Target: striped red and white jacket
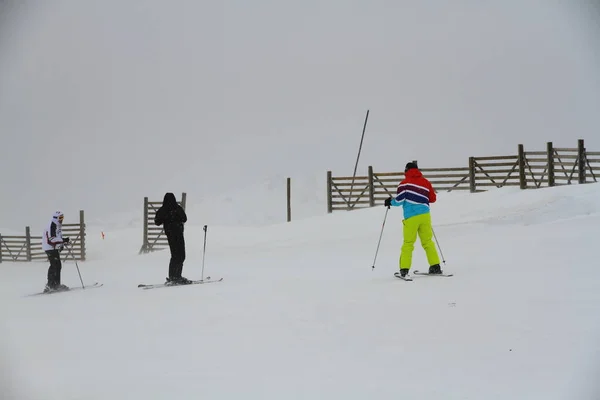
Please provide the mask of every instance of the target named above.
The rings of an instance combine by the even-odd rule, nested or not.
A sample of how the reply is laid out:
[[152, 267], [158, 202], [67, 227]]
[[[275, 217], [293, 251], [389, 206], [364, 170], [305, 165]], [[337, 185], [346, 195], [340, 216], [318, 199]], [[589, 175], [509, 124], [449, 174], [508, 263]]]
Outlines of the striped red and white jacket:
[[430, 204], [435, 202], [437, 198], [434, 190], [430, 182], [424, 177], [419, 169], [411, 168], [405, 174], [405, 179], [398, 185], [396, 197], [392, 199], [391, 206], [402, 206], [405, 219], [418, 215], [425, 214], [430, 212]]

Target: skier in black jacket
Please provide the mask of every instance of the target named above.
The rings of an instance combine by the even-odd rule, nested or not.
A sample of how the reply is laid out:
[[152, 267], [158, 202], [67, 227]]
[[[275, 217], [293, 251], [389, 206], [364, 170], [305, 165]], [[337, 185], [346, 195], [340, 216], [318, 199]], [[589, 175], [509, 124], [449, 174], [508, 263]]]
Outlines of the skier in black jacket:
[[166, 283], [179, 284], [187, 284], [192, 282], [182, 276], [183, 265], [186, 255], [185, 251], [184, 230], [184, 223], [187, 222], [187, 216], [183, 208], [177, 202], [174, 194], [169, 192], [165, 194], [162, 206], [157, 211], [154, 222], [158, 226], [163, 225], [164, 231], [167, 237], [171, 253], [171, 257], [169, 265], [169, 276]]

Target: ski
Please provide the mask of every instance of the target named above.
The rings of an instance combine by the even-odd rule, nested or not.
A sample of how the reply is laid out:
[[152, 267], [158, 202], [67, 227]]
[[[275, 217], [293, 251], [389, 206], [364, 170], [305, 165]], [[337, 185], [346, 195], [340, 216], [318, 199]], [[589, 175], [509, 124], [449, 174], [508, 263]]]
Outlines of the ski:
[[97, 288], [101, 287], [104, 285], [101, 283], [95, 282], [94, 284], [83, 287], [73, 287], [66, 290], [55, 290], [47, 292], [42, 291], [42, 292], [35, 293], [27, 295], [27, 296], [31, 296], [48, 295], [59, 293], [63, 293], [75, 291], [82, 290]]
[[198, 284], [204, 284], [221, 282], [224, 278], [220, 278], [216, 280], [211, 280], [209, 276], [207, 279], [201, 280], [193, 280], [189, 283], [185, 284], [169, 284], [165, 283], [159, 284], [138, 284], [138, 288], [147, 289], [161, 288], [168, 287], [181, 287], [193, 285]]
[[400, 272], [395, 272], [394, 275], [395, 277], [405, 281], [412, 281], [413, 279], [409, 276], [407, 275], [403, 277], [401, 276]]
[[451, 277], [454, 275], [452, 274], [448, 274], [444, 273], [440, 274], [430, 274], [427, 272], [421, 272], [417, 270], [416, 270], [412, 272], [414, 275], [427, 276], [432, 276], [447, 277]]

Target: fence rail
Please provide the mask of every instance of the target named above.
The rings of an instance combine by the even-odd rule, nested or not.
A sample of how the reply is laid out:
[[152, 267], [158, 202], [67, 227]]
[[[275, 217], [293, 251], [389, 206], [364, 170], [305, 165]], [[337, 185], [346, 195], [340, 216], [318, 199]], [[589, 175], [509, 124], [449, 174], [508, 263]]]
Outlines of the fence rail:
[[[31, 236], [31, 230], [28, 225], [25, 229], [25, 236], [0, 235], [0, 261], [23, 262], [42, 260], [47, 260], [46, 252], [42, 249], [42, 236]], [[80, 209], [79, 216], [79, 223], [66, 224], [62, 224], [62, 236], [70, 238], [70, 245], [65, 247], [66, 257], [74, 256], [76, 260], [85, 261], [86, 257], [85, 234], [85, 226], [84, 211]]]
[[[458, 190], [474, 193], [507, 186], [511, 186], [528, 189], [579, 183], [597, 182], [600, 178], [600, 152], [590, 152], [585, 149], [584, 140], [580, 138], [576, 148], [555, 148], [552, 142], [547, 142], [545, 151], [525, 151], [524, 146], [519, 143], [516, 155], [501, 155], [477, 157], [469, 157], [468, 166], [452, 168], [424, 168], [420, 169], [437, 192], [444, 191], [450, 192]], [[398, 184], [404, 177], [404, 172], [374, 172], [373, 167], [369, 166], [367, 176], [333, 176], [331, 171], [327, 171], [328, 213], [339, 210], [352, 210], [358, 208], [372, 207], [382, 203], [387, 197], [395, 195]]]
[[[144, 197], [144, 215], [143, 222], [144, 220], [143, 233], [143, 243], [138, 254], [147, 253], [153, 251], [160, 250], [168, 246], [168, 242], [162, 226], [156, 226], [154, 223], [154, 219], [158, 210], [162, 205], [162, 201], [149, 201], [148, 197]], [[187, 196], [185, 192], [181, 195], [181, 201], [177, 203], [185, 210], [186, 206], [186, 200]]]

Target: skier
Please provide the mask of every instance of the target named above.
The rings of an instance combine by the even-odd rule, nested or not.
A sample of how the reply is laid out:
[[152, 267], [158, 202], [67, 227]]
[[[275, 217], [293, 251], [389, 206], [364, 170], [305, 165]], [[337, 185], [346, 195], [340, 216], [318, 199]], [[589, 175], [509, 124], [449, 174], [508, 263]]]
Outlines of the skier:
[[171, 255], [169, 266], [169, 275], [167, 279], [167, 284], [187, 284], [192, 282], [182, 276], [183, 264], [186, 257], [184, 235], [184, 225], [187, 221], [187, 216], [183, 208], [177, 202], [174, 194], [169, 192], [164, 195], [163, 204], [156, 213], [154, 221], [157, 226], [163, 225], [164, 231], [167, 237], [170, 249]]
[[64, 219], [64, 214], [60, 211], [56, 211], [47, 227], [43, 233], [42, 238], [42, 248], [46, 253], [50, 264], [47, 276], [47, 284], [44, 290], [46, 292], [61, 290], [70, 290], [66, 285], [61, 284], [61, 274], [62, 264], [60, 258], [60, 253], [63, 249], [64, 244], [71, 243], [68, 237], [62, 238], [62, 223]]
[[397, 193], [394, 198], [390, 197], [385, 200], [384, 204], [388, 209], [392, 206], [402, 206], [404, 215], [403, 226], [404, 241], [401, 250], [399, 264], [401, 277], [407, 276], [411, 266], [413, 249], [418, 235], [428, 260], [430, 274], [442, 274], [439, 262], [439, 258], [434, 243], [430, 212], [430, 203], [436, 202], [436, 194], [430, 182], [423, 176], [415, 162], [408, 162], [405, 167], [405, 179], [401, 181], [397, 189]]

